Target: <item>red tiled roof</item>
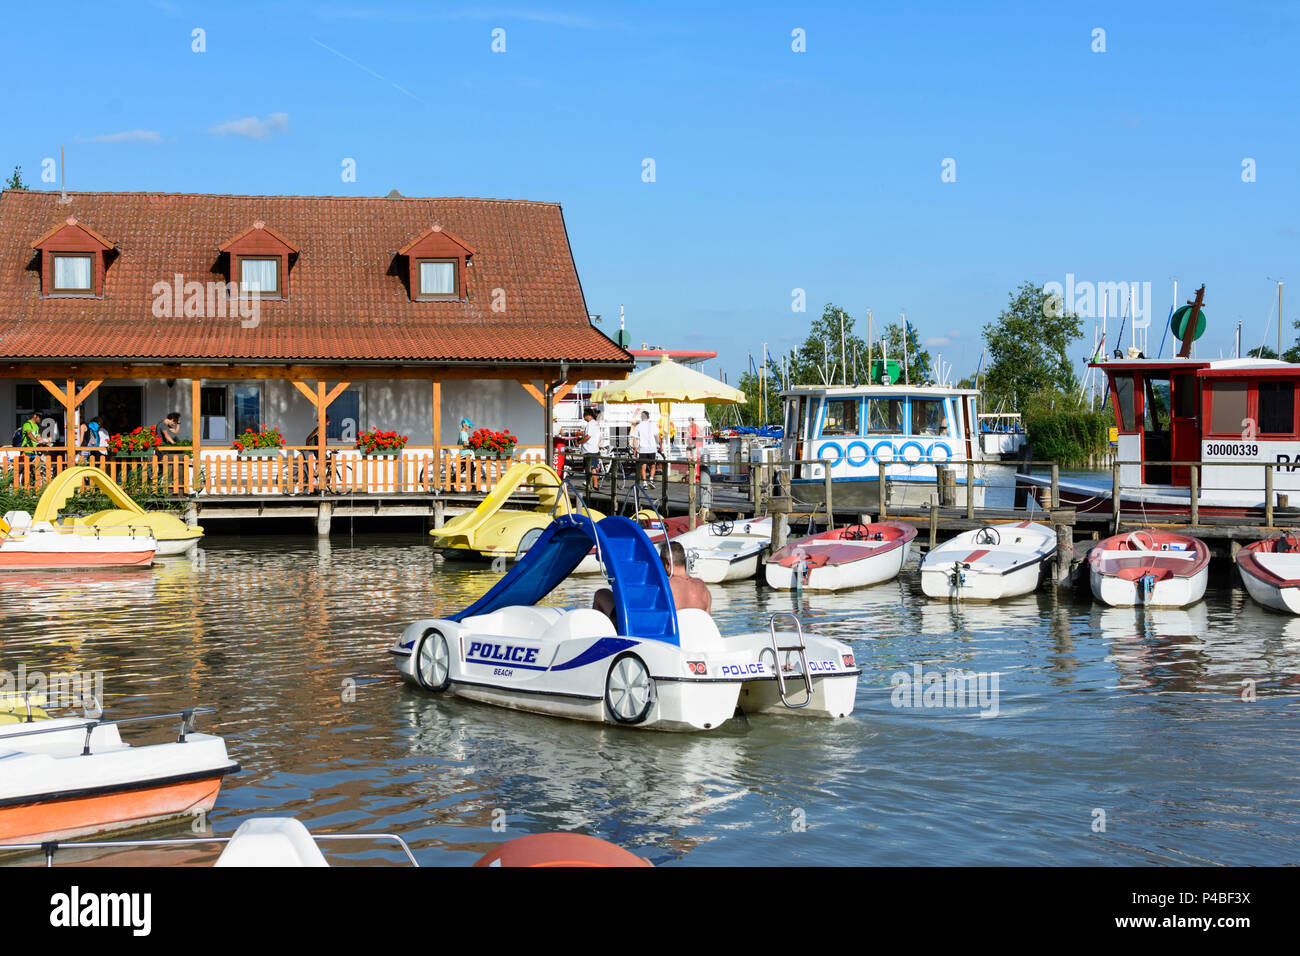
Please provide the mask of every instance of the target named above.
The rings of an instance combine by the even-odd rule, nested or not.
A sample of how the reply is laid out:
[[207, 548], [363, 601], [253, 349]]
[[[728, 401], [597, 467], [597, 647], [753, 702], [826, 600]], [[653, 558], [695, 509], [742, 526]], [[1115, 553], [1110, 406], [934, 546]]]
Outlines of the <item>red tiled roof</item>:
[[[0, 193], [0, 360], [31, 359], [243, 360], [253, 362], [593, 363], [632, 367], [631, 357], [590, 325], [560, 206], [550, 203], [476, 199], [353, 198], [122, 193], [69, 193], [71, 203], [60, 206], [58, 192], [10, 190]], [[244, 329], [239, 318], [156, 318], [152, 312], [155, 282], [173, 282], [175, 274], [203, 283], [227, 280], [225, 258], [217, 247], [261, 220], [278, 235], [293, 235], [298, 251], [288, 278], [289, 300], [261, 300], [258, 326]], [[71, 216], [96, 233], [113, 236], [117, 252], [107, 270], [103, 297], [42, 297], [34, 240]], [[475, 250], [467, 276], [468, 301], [412, 301], [404, 284], [405, 262], [397, 252], [436, 223], [443, 225]], [[492, 310], [496, 289], [503, 291], [505, 311]]]

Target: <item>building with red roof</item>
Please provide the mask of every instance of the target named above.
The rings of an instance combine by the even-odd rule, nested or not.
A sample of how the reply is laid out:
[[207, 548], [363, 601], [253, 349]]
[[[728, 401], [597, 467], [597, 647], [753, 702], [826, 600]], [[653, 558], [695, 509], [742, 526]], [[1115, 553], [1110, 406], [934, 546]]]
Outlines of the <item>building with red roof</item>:
[[0, 418], [18, 425], [33, 409], [47, 411], [67, 447], [70, 415], [102, 416], [113, 433], [153, 424], [174, 409], [184, 415], [183, 435], [197, 446], [230, 450], [232, 436], [246, 427], [276, 425], [291, 445], [300, 445], [329, 409], [328, 443], [353, 447], [356, 434], [376, 426], [408, 434], [414, 446], [454, 443], [460, 421], [515, 432], [524, 444], [541, 444], [552, 401], [583, 379], [624, 377], [634, 358], [591, 325], [561, 209], [556, 203], [458, 198], [255, 196], [7, 190], [0, 194], [0, 370]]

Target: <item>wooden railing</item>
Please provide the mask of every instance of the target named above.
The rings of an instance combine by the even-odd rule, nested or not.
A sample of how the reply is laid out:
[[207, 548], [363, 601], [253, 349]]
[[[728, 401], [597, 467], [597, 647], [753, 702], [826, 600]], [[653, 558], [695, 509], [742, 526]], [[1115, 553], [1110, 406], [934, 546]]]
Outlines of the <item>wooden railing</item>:
[[[79, 448], [74, 464], [90, 464], [103, 470], [121, 486], [147, 479], [158, 492], [181, 496], [197, 493], [207, 496], [324, 495], [486, 493], [511, 466], [521, 460], [542, 461], [546, 452], [542, 446], [517, 446], [511, 459], [481, 458], [458, 446], [443, 446], [436, 455], [433, 446], [408, 446], [395, 456], [364, 455], [354, 447], [332, 446], [327, 448], [324, 465], [319, 464], [317, 446], [291, 446], [271, 451], [271, 455], [242, 456], [233, 448], [201, 448], [197, 469], [191, 451], [163, 452], [144, 459], [99, 456]], [[0, 448], [0, 470], [17, 486], [39, 488], [68, 467], [66, 452], [62, 448], [36, 451]]]

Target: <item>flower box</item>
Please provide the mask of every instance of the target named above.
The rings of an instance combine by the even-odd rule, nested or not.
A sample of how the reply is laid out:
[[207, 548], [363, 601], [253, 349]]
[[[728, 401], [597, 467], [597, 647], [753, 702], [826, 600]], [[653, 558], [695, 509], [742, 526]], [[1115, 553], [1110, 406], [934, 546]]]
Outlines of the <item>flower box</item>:
[[152, 449], [147, 451], [132, 451], [112, 452], [111, 457], [116, 460], [149, 460], [153, 458], [155, 453]]
[[375, 449], [377, 450], [363, 451], [362, 454], [366, 457], [384, 457], [393, 458], [402, 455], [402, 449]]
[[245, 449], [239, 449], [238, 454], [238, 458], [274, 458], [280, 456], [280, 449], [276, 448], [249, 448]]

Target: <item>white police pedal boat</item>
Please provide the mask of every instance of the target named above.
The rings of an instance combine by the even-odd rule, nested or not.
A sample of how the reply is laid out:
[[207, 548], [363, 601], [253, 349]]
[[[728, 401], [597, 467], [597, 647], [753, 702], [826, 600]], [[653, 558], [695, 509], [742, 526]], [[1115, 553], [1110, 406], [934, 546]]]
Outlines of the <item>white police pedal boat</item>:
[[[660, 557], [642, 529], [627, 517], [611, 516], [594, 523], [584, 515], [558, 516], [533, 546], [489, 592], [465, 610], [444, 619], [419, 620], [407, 626], [391, 650], [403, 679], [423, 689], [531, 712], [645, 728], [682, 731], [715, 729], [740, 709], [750, 713], [786, 712], [840, 718], [852, 712], [859, 670], [848, 644], [803, 635], [796, 618], [793, 631], [778, 631], [774, 614], [767, 631], [723, 638], [710, 615], [700, 609], [677, 609]], [[570, 609], [536, 605], [573, 571], [594, 544], [609, 581], [617, 623], [589, 606]]]
[[919, 567], [923, 592], [931, 598], [996, 600], [1027, 594], [1036, 589], [1048, 561], [1056, 554], [1057, 536], [1051, 528], [1035, 522], [1023, 521], [986, 526], [960, 534], [927, 552]]

